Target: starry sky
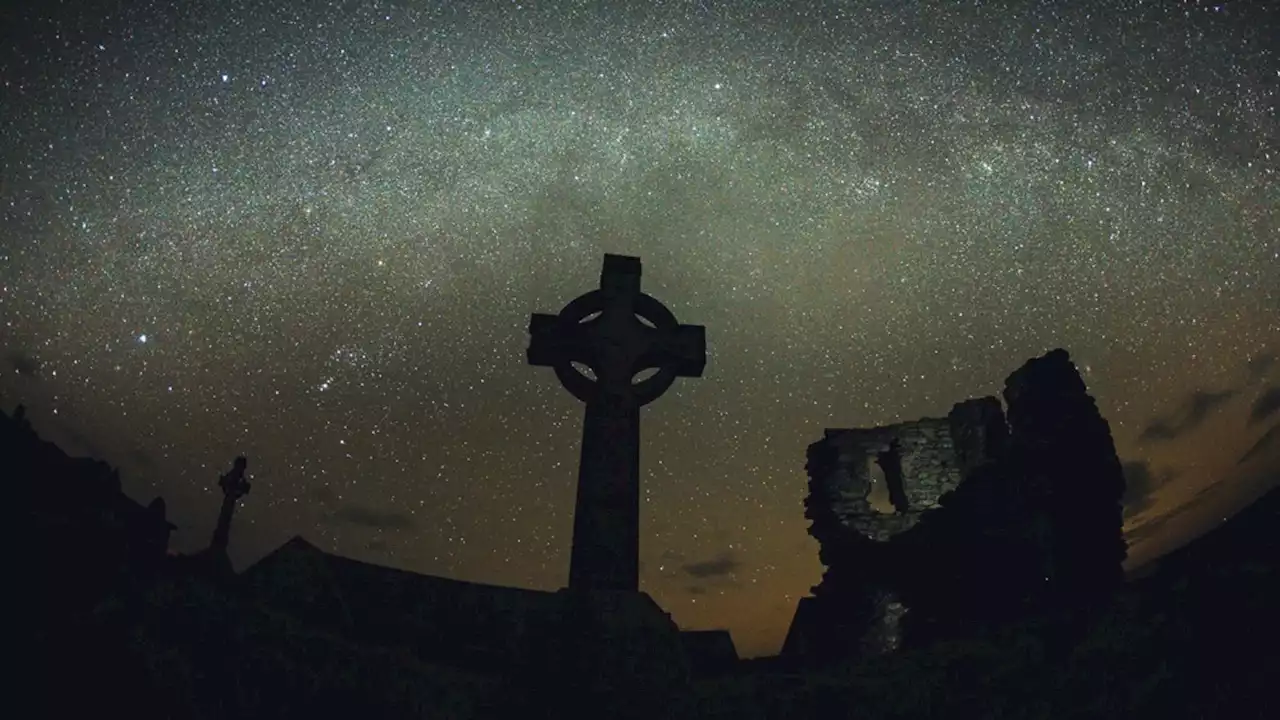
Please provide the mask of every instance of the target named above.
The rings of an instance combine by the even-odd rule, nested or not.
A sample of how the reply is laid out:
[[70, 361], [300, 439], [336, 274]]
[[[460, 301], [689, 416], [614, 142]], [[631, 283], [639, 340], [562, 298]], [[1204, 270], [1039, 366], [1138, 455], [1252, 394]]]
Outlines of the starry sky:
[[233, 558], [242, 567], [297, 534], [344, 556], [467, 580], [551, 589], [566, 583], [582, 408], [546, 369], [526, 366], [527, 320], [597, 286], [604, 252], [641, 256], [645, 288], [685, 322], [707, 326], [708, 367], [642, 411], [642, 584], [685, 628], [729, 627], [743, 655], [776, 652], [795, 606], [822, 573], [803, 513], [805, 447], [829, 427], [867, 426], [945, 414], [955, 401], [996, 392], [1023, 361], [1060, 345], [1072, 353], [1112, 429], [1130, 480], [1126, 519], [1134, 565], [1186, 541], [1280, 481], [1280, 61], [1277, 17], [1250, 5], [1167, 0], [1104, 2], [715, 2], [266, 2], [189, 0], [182, 2], [28, 3], [0, 14], [0, 394], [7, 412], [23, 401], [38, 430], [71, 451], [116, 463], [134, 498], [166, 497], [179, 551], [207, 545], [220, 498], [216, 479], [245, 453], [254, 482], [232, 529]]

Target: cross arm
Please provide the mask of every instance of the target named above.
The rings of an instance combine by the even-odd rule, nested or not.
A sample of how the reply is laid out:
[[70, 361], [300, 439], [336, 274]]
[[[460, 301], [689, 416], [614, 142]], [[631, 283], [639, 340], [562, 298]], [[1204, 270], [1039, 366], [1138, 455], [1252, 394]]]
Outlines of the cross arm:
[[533, 313], [529, 325], [530, 343], [526, 353], [528, 364], [535, 366], [552, 367], [574, 361], [590, 364], [592, 355], [579, 326], [575, 323], [567, 323], [558, 315], [542, 313]]
[[637, 370], [653, 367], [668, 367], [677, 377], [701, 377], [706, 364], [705, 326], [696, 325], [679, 325], [668, 331], [658, 332], [649, 346], [637, 361]]

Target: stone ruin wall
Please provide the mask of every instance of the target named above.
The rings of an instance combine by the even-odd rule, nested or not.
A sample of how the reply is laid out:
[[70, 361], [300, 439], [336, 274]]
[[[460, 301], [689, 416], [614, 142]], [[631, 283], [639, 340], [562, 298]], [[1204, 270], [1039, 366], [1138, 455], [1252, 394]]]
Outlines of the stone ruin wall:
[[[915, 524], [923, 511], [936, 507], [938, 497], [959, 484], [961, 478], [953, 460], [954, 451], [946, 418], [929, 418], [916, 421], [869, 429], [827, 430], [826, 441], [836, 449], [835, 466], [828, 471], [824, 479], [832, 500], [832, 509], [841, 523], [872, 539], [885, 541]], [[898, 440], [907, 511], [889, 514], [873, 509], [870, 499], [872, 488], [871, 464], [879, 453], [888, 451], [893, 440]]]
[[[914, 526], [929, 511], [939, 508], [942, 496], [958, 487], [973, 469], [1004, 456], [1008, 442], [1008, 430], [1001, 403], [995, 396], [967, 400], [954, 406], [946, 418], [928, 418], [869, 429], [828, 429], [823, 440], [811, 444], [808, 453], [809, 493], [805, 500], [806, 515], [812, 522], [809, 532], [820, 543], [820, 558], [824, 565], [848, 563], [826, 555], [827, 547], [839, 548], [841, 535], [851, 530], [875, 542], [885, 542]], [[867, 585], [864, 589], [872, 606], [869, 624], [849, 639], [865, 657], [895, 650], [901, 641], [900, 622], [907, 609], [892, 589]], [[896, 444], [902, 495], [892, 512], [872, 506], [872, 463]], [[815, 641], [805, 633], [830, 631], [806, 626], [794, 627], [787, 637], [795, 653], [805, 643]], [[823, 603], [825, 576], [822, 584], [813, 588], [815, 602]]]
[[[940, 497], [958, 486], [971, 469], [991, 459], [1003, 450], [1005, 427], [1002, 408], [998, 399], [987, 397], [958, 403], [947, 417], [922, 419], [869, 429], [827, 429], [824, 439], [811, 448], [811, 458], [824, 455], [828, 461], [810, 461], [811, 488], [823, 494], [825, 508], [842, 524], [873, 540], [886, 541], [916, 524], [924, 512], [937, 508]], [[888, 451], [896, 439], [901, 460], [902, 489], [905, 495], [906, 509], [888, 513], [877, 510], [871, 505], [872, 479], [870, 465], [880, 453]]]
[[[1122, 563], [1125, 553], [1120, 500], [1124, 491], [1123, 473], [1107, 424], [1066, 351], [1058, 349], [1028, 361], [1005, 381], [1004, 398], [1009, 408], [1009, 422], [1000, 399], [986, 396], [956, 404], [946, 418], [931, 418], [868, 429], [832, 429], [808, 448], [809, 492], [803, 501], [810, 534], [819, 542], [819, 559], [827, 569], [810, 597], [802, 599], [782, 652], [789, 657], [823, 661], [872, 656], [894, 649], [901, 641], [901, 620], [912, 611], [902, 603], [895, 585], [914, 570], [897, 564], [930, 549], [912, 545], [910, 552], [896, 553], [894, 537], [912, 528], [949, 493], [974, 478], [979, 484], [958, 506], [972, 515], [995, 503], [1027, 520], [1020, 530], [1033, 532], [1036, 558], [1012, 557], [1025, 589], [1044, 595], [1038, 576], [1053, 577], [1055, 602], [1091, 602], [1113, 591], [1123, 580]], [[871, 464], [896, 441], [899, 461], [884, 463], [886, 479], [901, 483], [892, 507], [878, 503], [873, 495]], [[1006, 504], [990, 493], [1018, 493]]]

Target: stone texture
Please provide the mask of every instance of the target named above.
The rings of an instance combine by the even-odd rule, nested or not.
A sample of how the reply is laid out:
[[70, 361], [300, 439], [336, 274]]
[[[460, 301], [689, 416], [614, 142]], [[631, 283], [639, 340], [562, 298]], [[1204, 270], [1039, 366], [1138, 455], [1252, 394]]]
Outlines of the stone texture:
[[[967, 471], [984, 463], [999, 459], [1005, 451], [1007, 434], [999, 401], [992, 396], [958, 403], [946, 418], [929, 418], [870, 429], [828, 429], [823, 440], [810, 446], [808, 453], [809, 495], [806, 499], [806, 516], [815, 523], [810, 533], [821, 542], [827, 534], [848, 527], [871, 539], [884, 542], [912, 527], [923, 512], [939, 507], [939, 498], [959, 485]], [[888, 451], [895, 441], [900, 454], [906, 509], [888, 515], [874, 511], [868, 499], [871, 483], [869, 462], [878, 454]]]
[[[929, 418], [869, 429], [833, 429], [808, 449], [809, 492], [804, 505], [812, 536], [820, 542], [820, 559], [827, 569], [812, 598], [802, 600], [783, 650], [784, 655], [806, 655], [824, 662], [891, 651], [906, 641], [918, 643], [999, 623], [1037, 608], [1093, 602], [1115, 589], [1123, 578], [1124, 547], [1120, 502], [1124, 480], [1108, 428], [1065, 351], [1057, 350], [1028, 362], [1008, 378], [1004, 394], [1010, 421], [996, 397], [977, 398], [956, 404], [946, 418]], [[898, 497], [891, 512], [876, 509], [870, 499], [873, 461], [883, 467], [893, 496], [894, 470], [900, 468]]]

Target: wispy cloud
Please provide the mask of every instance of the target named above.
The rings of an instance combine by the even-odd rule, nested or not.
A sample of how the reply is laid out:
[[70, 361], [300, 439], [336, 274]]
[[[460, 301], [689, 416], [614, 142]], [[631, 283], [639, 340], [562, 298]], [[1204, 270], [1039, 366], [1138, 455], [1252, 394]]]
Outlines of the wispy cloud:
[[1246, 464], [1263, 457], [1273, 451], [1280, 451], [1280, 423], [1271, 428], [1247, 451], [1239, 459], [1238, 464]]
[[733, 556], [731, 552], [727, 551], [717, 556], [706, 560], [689, 563], [682, 566], [682, 570], [691, 577], [702, 580], [729, 576], [738, 570], [741, 566], [741, 562]]
[[1125, 519], [1137, 516], [1155, 505], [1155, 491], [1166, 485], [1177, 476], [1177, 472], [1170, 469], [1157, 473], [1153, 471], [1149, 463], [1145, 461], [1128, 461], [1123, 464], [1126, 486], [1123, 501]]
[[1264, 379], [1275, 364], [1277, 359], [1275, 355], [1265, 354], [1248, 360], [1248, 373], [1251, 382], [1256, 382]]
[[1280, 386], [1271, 386], [1264, 389], [1251, 407], [1249, 417], [1249, 424], [1253, 425], [1264, 421], [1280, 411]]
[[1230, 389], [1215, 392], [1200, 390], [1195, 391], [1180, 404], [1176, 411], [1169, 415], [1155, 418], [1143, 431], [1140, 438], [1143, 442], [1166, 441], [1176, 439], [1199, 427], [1209, 417], [1211, 413], [1233, 398], [1237, 394], [1237, 390]]
[[385, 511], [355, 504], [348, 504], [333, 512], [330, 516], [333, 520], [353, 525], [369, 528], [391, 530], [401, 530], [413, 528], [414, 524], [412, 517], [404, 513], [393, 511]]

